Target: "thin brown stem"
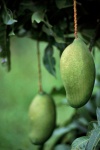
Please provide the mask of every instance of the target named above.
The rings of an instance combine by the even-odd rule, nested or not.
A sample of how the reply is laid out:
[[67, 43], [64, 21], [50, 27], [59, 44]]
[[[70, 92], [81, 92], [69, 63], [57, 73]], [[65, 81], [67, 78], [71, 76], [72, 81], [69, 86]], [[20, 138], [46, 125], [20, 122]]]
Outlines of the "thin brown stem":
[[74, 33], [76, 39], [78, 37], [77, 32], [77, 13], [76, 0], [73, 0], [74, 6]]
[[41, 71], [41, 67], [40, 54], [39, 41], [38, 39], [37, 41], [37, 51], [38, 65], [38, 82], [39, 92], [40, 92], [44, 91], [42, 89], [42, 78]]

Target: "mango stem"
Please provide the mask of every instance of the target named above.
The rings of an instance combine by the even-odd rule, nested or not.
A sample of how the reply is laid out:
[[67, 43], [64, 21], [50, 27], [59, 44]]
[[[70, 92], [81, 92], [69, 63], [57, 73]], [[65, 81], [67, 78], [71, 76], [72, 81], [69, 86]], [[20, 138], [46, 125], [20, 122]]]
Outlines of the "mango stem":
[[40, 94], [43, 90], [42, 89], [42, 78], [41, 71], [41, 67], [40, 54], [39, 41], [38, 39], [37, 41], [37, 51], [38, 65], [38, 82], [39, 92]]
[[78, 38], [77, 31], [77, 13], [76, 0], [73, 0], [74, 8], [74, 34], [75, 38]]

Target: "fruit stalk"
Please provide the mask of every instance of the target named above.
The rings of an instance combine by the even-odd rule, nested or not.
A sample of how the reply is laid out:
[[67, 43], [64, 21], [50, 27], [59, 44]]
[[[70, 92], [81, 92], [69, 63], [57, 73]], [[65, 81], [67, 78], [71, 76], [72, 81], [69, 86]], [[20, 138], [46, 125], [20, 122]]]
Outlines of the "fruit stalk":
[[38, 82], [39, 92], [40, 92], [44, 91], [42, 89], [42, 80], [41, 71], [41, 67], [40, 54], [39, 41], [38, 39], [37, 41], [37, 50], [38, 64]]
[[74, 32], [75, 38], [78, 38], [77, 31], [77, 13], [76, 0], [73, 1], [74, 5]]

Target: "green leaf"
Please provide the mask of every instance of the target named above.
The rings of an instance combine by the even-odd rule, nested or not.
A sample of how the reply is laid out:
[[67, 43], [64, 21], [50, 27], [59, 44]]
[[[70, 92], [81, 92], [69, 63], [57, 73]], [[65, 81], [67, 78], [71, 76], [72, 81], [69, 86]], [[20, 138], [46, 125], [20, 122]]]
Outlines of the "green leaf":
[[65, 144], [61, 144], [57, 145], [54, 149], [55, 150], [70, 150], [70, 146]]
[[61, 37], [60, 37], [55, 33], [54, 32], [54, 37], [56, 42], [61, 43], [65, 43], [65, 40]]
[[52, 28], [49, 28], [44, 25], [43, 25], [42, 29], [47, 35], [52, 36], [53, 36], [56, 42], [59, 43], [65, 43], [65, 40], [61, 37], [56, 34], [53, 30]]
[[97, 118], [99, 126], [100, 126], [100, 108], [98, 106], [96, 111], [97, 115]]
[[88, 131], [87, 135], [89, 135], [90, 136], [92, 131], [96, 128], [98, 127], [98, 122], [96, 121], [93, 121], [89, 122], [88, 128]]
[[44, 22], [44, 23], [47, 27], [51, 28], [52, 26], [49, 22], [47, 17], [45, 13], [45, 11], [44, 11], [40, 10], [42, 11], [37, 11], [34, 13], [33, 14], [31, 18], [32, 23], [36, 22], [37, 23]]
[[50, 73], [54, 76], [56, 76], [55, 69], [55, 63], [56, 65], [55, 58], [53, 56], [53, 48], [50, 44], [46, 47], [43, 59], [43, 62], [45, 67], [48, 71]]
[[62, 127], [55, 129], [54, 133], [52, 134], [55, 135], [62, 135], [71, 131], [77, 128], [78, 128], [76, 123], [73, 123], [71, 124], [66, 127]]
[[100, 127], [97, 128], [93, 130], [89, 139], [89, 141], [87, 145], [86, 150], [92, 150], [96, 149], [96, 147], [98, 144], [100, 140]]
[[[71, 150], [86, 150], [86, 146], [88, 142], [89, 138], [88, 136], [85, 136], [75, 139], [73, 143], [72, 144]], [[89, 148], [89, 150], [90, 150], [90, 149]], [[91, 150], [92, 150], [92, 149], [91, 148]]]
[[39, 23], [44, 21], [44, 17], [45, 13], [42, 11], [37, 11], [34, 13], [33, 14], [31, 18], [33, 24], [34, 22], [35, 20], [38, 24]]
[[67, 1], [69, 0], [65, 1], [67, 0], [55, 0], [57, 7], [60, 9], [68, 7], [72, 7], [73, 5], [72, 1], [71, 0]]
[[44, 22], [45, 24], [48, 28], [52, 28], [52, 26], [49, 22], [46, 14], [45, 13], [45, 18]]
[[14, 19], [13, 18], [13, 14], [11, 10], [9, 9], [7, 9], [3, 11], [2, 16], [4, 24], [8, 25], [12, 25], [14, 23], [18, 21]]
[[13, 30], [9, 33], [9, 36], [14, 36], [15, 34]]
[[52, 28], [47, 28], [44, 24], [42, 28], [42, 29], [46, 34], [50, 36], [54, 36], [54, 32], [53, 32]]

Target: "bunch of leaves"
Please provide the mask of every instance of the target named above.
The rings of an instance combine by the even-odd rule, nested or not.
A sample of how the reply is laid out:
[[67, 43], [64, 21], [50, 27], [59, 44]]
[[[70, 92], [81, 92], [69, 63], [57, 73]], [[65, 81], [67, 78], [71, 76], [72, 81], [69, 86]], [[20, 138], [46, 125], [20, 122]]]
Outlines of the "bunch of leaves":
[[[72, 1], [70, 2], [66, 2], [66, 0], [63, 0], [62, 3], [56, 0], [54, 1], [48, 0], [50, 1], [32, 1], [24, 0], [17, 2], [19, 1], [14, 0], [13, 3], [11, 1], [7, 0], [2, 0], [0, 3], [1, 8], [0, 11], [0, 17], [1, 23], [0, 30], [1, 28], [0, 37], [0, 43], [2, 54], [1, 52], [2, 62], [4, 63], [8, 63], [9, 71], [10, 69], [10, 42], [9, 42], [9, 46], [8, 48], [7, 41], [11, 41], [10, 40], [10, 36], [15, 35], [21, 37], [26, 36], [36, 40], [38, 39], [41, 41], [45, 41], [52, 45], [57, 45], [56, 43], [65, 43], [65, 31], [67, 28], [68, 21], [66, 19], [66, 15], [64, 15], [64, 12], [67, 10], [61, 11], [60, 12], [61, 9], [68, 8], [72, 7]], [[64, 17], [59, 19], [59, 15]], [[54, 75], [54, 74], [50, 70], [48, 71]], [[57, 20], [57, 22], [55, 22], [55, 17]], [[47, 64], [49, 67], [48, 63], [47, 61]], [[59, 48], [60, 50], [61, 48], [59, 47], [58, 45]]]
[[1, 6], [0, 15], [0, 19], [1, 23], [0, 24], [0, 57], [2, 58], [1, 62], [3, 65], [7, 64], [8, 70], [9, 72], [10, 68], [10, 36], [14, 35], [12, 28], [12, 25], [16, 22], [18, 21], [14, 19], [13, 18], [13, 14], [11, 10], [7, 8], [6, 3], [3, 1], [1, 1]]
[[72, 144], [71, 150], [81, 150], [79, 149], [86, 150], [84, 149], [90, 150], [90, 149], [92, 150], [99, 149], [100, 147], [99, 143], [100, 145], [100, 108], [97, 108], [97, 112], [96, 110], [97, 116], [97, 121], [94, 121], [90, 122], [88, 129], [88, 131], [87, 136], [83, 136], [76, 139], [74, 141]]
[[[3, 46], [1, 42], [5, 43], [10, 40], [10, 36], [15, 35], [19, 37], [21, 37], [25, 36], [36, 40], [38, 39], [41, 41], [46, 41], [51, 47], [55, 45], [60, 52], [60, 54], [61, 54], [65, 47], [71, 43], [73, 41], [74, 37], [73, 12], [73, 0], [61, 0], [63, 1], [57, 0], [47, 0], [49, 1], [43, 0], [45, 1], [37, 0], [23, 0], [19, 1], [15, 0], [13, 2], [8, 0], [2, 0], [0, 3], [1, 8], [0, 9], [0, 13], [1, 27], [2, 31], [0, 33], [0, 43], [2, 52], [1, 57], [3, 58], [3, 62], [8, 61], [9, 69], [10, 71], [10, 41], [9, 43], [9, 47], [7, 46]], [[90, 39], [93, 35], [94, 37], [94, 33], [96, 26], [100, 23], [96, 21], [100, 18], [98, 14], [100, 2], [94, 0], [90, 2], [91, 1], [81, 1], [81, 3], [77, 0], [78, 20], [78, 25], [79, 33], [81, 32], [82, 37], [84, 37], [84, 39], [87, 43], [90, 42]], [[51, 66], [49, 65], [50, 63], [45, 61], [47, 63], [44, 63], [44, 64], [46, 68], [51, 74], [55, 76], [54, 69], [52, 69], [53, 71], [50, 70]], [[98, 34], [99, 35], [95, 36], [97, 41], [98, 40], [100, 31], [98, 29]], [[51, 63], [53, 65], [52, 68], [56, 67], [55, 66], [55, 63]], [[44, 58], [46, 55], [46, 49], [44, 52]], [[95, 11], [95, 15], [94, 12], [94, 8], [92, 7], [96, 7]], [[91, 15], [95, 16], [94, 17], [93, 16], [91, 20]], [[50, 62], [52, 60], [51, 56], [50, 58]], [[2, 35], [6, 35], [3, 38]], [[2, 28], [3, 24], [5, 27]], [[98, 41], [98, 46], [100, 46], [99, 43]], [[92, 31], [91, 33], [89, 32]], [[92, 46], [94, 45], [93, 43]]]

